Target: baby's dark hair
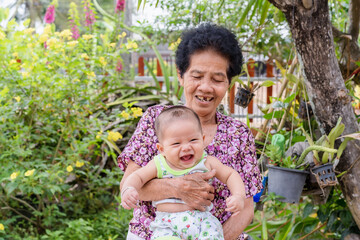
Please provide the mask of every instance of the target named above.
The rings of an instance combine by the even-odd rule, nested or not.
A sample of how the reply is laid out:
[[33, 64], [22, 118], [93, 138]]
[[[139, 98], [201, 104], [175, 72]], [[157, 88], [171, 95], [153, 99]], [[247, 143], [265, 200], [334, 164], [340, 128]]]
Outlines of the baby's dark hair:
[[229, 82], [235, 76], [241, 73], [243, 59], [242, 52], [235, 34], [226, 28], [212, 23], [202, 23], [196, 27], [183, 32], [180, 43], [177, 49], [175, 60], [177, 68], [181, 77], [186, 72], [190, 65], [190, 56], [198, 52], [208, 50], [213, 50], [226, 58], [229, 62], [229, 66], [227, 70], [227, 75]]
[[174, 106], [163, 110], [156, 119], [155, 122], [155, 131], [157, 136], [160, 142], [160, 140], [162, 135], [163, 127], [172, 122], [172, 120], [177, 119], [192, 119], [197, 122], [197, 123], [202, 134], [202, 129], [200, 119], [196, 113], [191, 109], [187, 107], [180, 105], [177, 106]]

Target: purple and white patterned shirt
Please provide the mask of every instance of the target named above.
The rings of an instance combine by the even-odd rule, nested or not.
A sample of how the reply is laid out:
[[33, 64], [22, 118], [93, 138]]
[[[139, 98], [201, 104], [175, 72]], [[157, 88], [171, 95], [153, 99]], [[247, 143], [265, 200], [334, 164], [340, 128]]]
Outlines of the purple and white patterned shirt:
[[[254, 138], [248, 127], [244, 123], [222, 114], [216, 111], [217, 127], [217, 131], [211, 143], [204, 149], [208, 154], [217, 158], [224, 164], [233, 168], [240, 174], [244, 182], [246, 197], [251, 197], [260, 191], [262, 187], [260, 176], [260, 171], [257, 162], [255, 150]], [[118, 158], [118, 165], [124, 172], [130, 159], [140, 166], [144, 166], [159, 153], [156, 147], [158, 140], [155, 134], [154, 125], [156, 117], [161, 113], [163, 109], [171, 106], [156, 105], [148, 108], [141, 118], [133, 135], [124, 149]], [[129, 224], [130, 231], [136, 235], [147, 240], [150, 240], [151, 234], [149, 226], [155, 217], [155, 210], [150, 202], [140, 202], [140, 207], [134, 209], [133, 214], [133, 218]], [[211, 212], [223, 224], [232, 214], [225, 211], [226, 205], [226, 200], [230, 195], [230, 191], [225, 185], [215, 178], [212, 184], [215, 189], [215, 196], [213, 202], [214, 207]], [[238, 238], [243, 240], [243, 234]]]

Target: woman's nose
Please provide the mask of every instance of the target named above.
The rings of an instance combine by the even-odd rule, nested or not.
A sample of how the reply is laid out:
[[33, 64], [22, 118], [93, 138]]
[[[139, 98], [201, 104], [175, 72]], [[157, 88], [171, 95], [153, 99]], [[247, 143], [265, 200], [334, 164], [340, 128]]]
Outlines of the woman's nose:
[[198, 88], [200, 90], [203, 92], [210, 92], [212, 88], [211, 85], [211, 80], [209, 78], [205, 77], [200, 81]]

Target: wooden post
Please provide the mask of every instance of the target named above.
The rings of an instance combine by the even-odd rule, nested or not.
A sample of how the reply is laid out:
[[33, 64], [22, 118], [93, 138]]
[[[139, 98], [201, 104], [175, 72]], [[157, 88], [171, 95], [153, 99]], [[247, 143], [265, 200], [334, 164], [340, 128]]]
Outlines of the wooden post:
[[[273, 70], [273, 64], [271, 60], [270, 59], [266, 61], [266, 77], [274, 77]], [[266, 99], [267, 104], [270, 104], [270, 98], [272, 95], [272, 93], [273, 87], [271, 86], [267, 88], [267, 101]]]
[[235, 96], [235, 83], [231, 89], [230, 89], [228, 93], [229, 95], [229, 106], [230, 112], [232, 115], [235, 111], [234, 112]]
[[[163, 75], [160, 64], [158, 59], [156, 59], [157, 65], [157, 76], [163, 76]], [[159, 83], [160, 87], [162, 90], [163, 82], [163, 81], [162, 81], [160, 82]]]
[[[247, 64], [248, 72], [250, 77], [255, 77], [255, 60], [251, 58], [250, 58]], [[248, 115], [253, 114], [253, 105], [254, 97], [250, 102], [248, 106]], [[250, 122], [253, 122], [253, 120], [251, 117]], [[251, 83], [251, 88], [253, 85], [253, 83]]]
[[144, 76], [144, 56], [143, 58], [142, 56], [138, 58], [138, 75], [140, 76]]

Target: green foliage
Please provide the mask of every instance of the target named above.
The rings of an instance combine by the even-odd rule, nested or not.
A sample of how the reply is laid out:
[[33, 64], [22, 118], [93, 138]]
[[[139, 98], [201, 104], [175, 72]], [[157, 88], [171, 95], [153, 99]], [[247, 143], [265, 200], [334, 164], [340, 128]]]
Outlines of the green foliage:
[[142, 114], [143, 110], [135, 104], [139, 97], [146, 99], [163, 99], [155, 95], [157, 89], [151, 86], [134, 86], [130, 84], [131, 74], [121, 70], [123, 62], [121, 56], [139, 50], [136, 41], [128, 38], [118, 29], [108, 33], [94, 27], [75, 41], [70, 30], [55, 32], [55, 25], [47, 25], [41, 34], [35, 33], [35, 29], [28, 28], [19, 31], [15, 21], [11, 21], [4, 30], [0, 30], [0, 119], [0, 160], [2, 171], [0, 171], [0, 223], [5, 229], [0, 231], [0, 239], [124, 239], [127, 231], [127, 225], [132, 213], [128, 211], [116, 209], [118, 203], [119, 183], [123, 173], [117, 166], [116, 157], [128, 139]]
[[254, 221], [244, 230], [254, 239], [331, 239], [342, 239], [350, 233], [354, 233], [358, 234], [359, 230], [345, 202], [345, 200], [339, 189], [334, 188], [331, 192], [327, 202], [319, 206], [313, 205], [308, 197], [304, 197], [303, 201], [296, 205], [278, 201], [276, 195], [272, 193], [265, 197], [260, 205], [263, 205], [263, 211], [256, 211]]

